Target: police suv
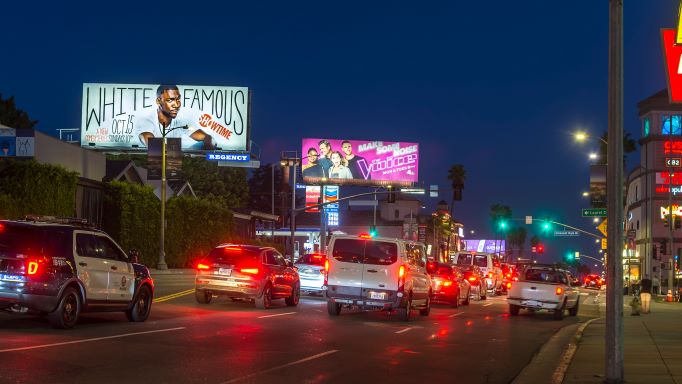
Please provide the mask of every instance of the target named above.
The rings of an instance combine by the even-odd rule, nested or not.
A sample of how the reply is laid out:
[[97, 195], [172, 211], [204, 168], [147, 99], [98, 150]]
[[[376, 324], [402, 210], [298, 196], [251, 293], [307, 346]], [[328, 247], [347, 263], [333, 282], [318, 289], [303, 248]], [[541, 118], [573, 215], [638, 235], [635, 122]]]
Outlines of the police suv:
[[81, 312], [124, 312], [129, 321], [142, 322], [148, 318], [151, 310], [154, 286], [148, 268], [131, 259], [106, 233], [89, 227], [84, 220], [43, 217], [17, 221], [0, 219], [0, 308], [11, 312], [20, 313], [35, 311], [47, 316], [53, 327], [67, 329], [75, 325]]

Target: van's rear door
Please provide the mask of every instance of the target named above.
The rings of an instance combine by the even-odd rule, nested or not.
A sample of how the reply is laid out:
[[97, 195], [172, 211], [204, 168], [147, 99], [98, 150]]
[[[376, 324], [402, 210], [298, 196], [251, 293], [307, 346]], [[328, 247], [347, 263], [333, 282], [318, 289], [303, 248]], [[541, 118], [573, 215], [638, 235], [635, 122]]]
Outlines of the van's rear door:
[[330, 269], [328, 275], [328, 283], [329, 293], [338, 296], [362, 298], [363, 263], [366, 240], [358, 238], [336, 238], [330, 246], [331, 250], [331, 254], [329, 258]]
[[399, 251], [398, 244], [394, 242], [378, 240], [366, 240], [365, 256], [363, 265], [364, 271], [362, 285], [363, 293], [366, 298], [383, 300], [388, 299], [388, 295], [382, 295], [381, 291], [397, 291], [398, 287], [399, 273], [398, 253]]

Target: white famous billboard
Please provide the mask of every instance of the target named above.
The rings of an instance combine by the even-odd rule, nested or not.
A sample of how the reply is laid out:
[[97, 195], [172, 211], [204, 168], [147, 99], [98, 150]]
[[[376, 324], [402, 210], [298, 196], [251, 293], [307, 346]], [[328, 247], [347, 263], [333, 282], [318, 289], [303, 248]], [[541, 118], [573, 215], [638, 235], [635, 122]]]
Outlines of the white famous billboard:
[[167, 84], [117, 84], [83, 83], [81, 146], [99, 149], [146, 149], [149, 137], [162, 137], [162, 132], [166, 130], [166, 137], [181, 138], [183, 151], [222, 150], [246, 151], [249, 138], [249, 92], [247, 87], [197, 86]]

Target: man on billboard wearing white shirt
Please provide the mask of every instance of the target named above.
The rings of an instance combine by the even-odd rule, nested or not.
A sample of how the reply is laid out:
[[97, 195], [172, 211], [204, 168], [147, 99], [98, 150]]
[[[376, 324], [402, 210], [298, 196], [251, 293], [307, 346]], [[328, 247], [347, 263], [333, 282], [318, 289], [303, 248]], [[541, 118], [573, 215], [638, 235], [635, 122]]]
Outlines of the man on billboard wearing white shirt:
[[213, 137], [200, 129], [197, 129], [193, 126], [191, 116], [183, 116], [184, 114], [180, 112], [182, 105], [180, 91], [176, 85], [160, 85], [157, 89], [157, 96], [156, 100], [157, 108], [149, 108], [149, 112], [136, 116], [135, 122], [137, 127], [138, 137], [143, 146], [148, 146], [148, 139], [154, 137], [163, 137], [164, 130], [167, 138], [182, 138], [182, 149], [198, 149], [209, 150], [215, 148], [215, 143]]

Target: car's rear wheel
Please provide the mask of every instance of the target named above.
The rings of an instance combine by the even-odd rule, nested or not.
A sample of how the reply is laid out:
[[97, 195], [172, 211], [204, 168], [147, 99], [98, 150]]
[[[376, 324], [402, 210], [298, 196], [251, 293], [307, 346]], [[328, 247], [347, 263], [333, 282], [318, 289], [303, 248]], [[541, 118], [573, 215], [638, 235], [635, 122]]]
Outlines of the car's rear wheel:
[[400, 308], [396, 309], [396, 312], [398, 320], [405, 322], [409, 321], [411, 317], [412, 301], [410, 296], [407, 301], [405, 307]]
[[328, 300], [327, 305], [328, 310], [328, 314], [331, 316], [339, 316], [341, 312], [341, 304], [335, 302], [331, 300]]
[[136, 300], [131, 308], [125, 312], [127, 319], [132, 322], [144, 322], [149, 316], [151, 311], [152, 301], [152, 295], [151, 290], [146, 286], [141, 287]]
[[262, 294], [258, 297], [255, 300], [255, 304], [257, 308], [262, 309], [268, 309], [271, 307], [272, 299], [272, 289], [270, 284], [268, 282], [264, 288]]
[[470, 287], [467, 293], [466, 297], [462, 303], [463, 305], [468, 306], [470, 303], [471, 290]]
[[300, 298], [300, 287], [299, 283], [296, 283], [292, 289], [292, 293], [290, 297], [284, 299], [287, 306], [297, 306], [299, 302]]
[[516, 316], [519, 314], [520, 308], [518, 305], [510, 304], [509, 307], [509, 311], [511, 315]]
[[52, 312], [48, 314], [48, 318], [51, 325], [56, 328], [65, 329], [72, 328], [77, 322], [81, 309], [81, 304], [80, 297], [75, 289], [69, 286], [64, 292], [60, 299], [56, 309]]
[[480, 300], [486, 300], [487, 298], [487, 290], [486, 288], [482, 288], [480, 289], [481, 293], [480, 296]]
[[577, 316], [579, 309], [579, 297], [574, 307], [569, 309], [569, 311], [568, 311], [570, 316]]
[[208, 304], [211, 302], [212, 298], [212, 293], [208, 291], [196, 290], [195, 291], [195, 298], [198, 303], [203, 304]]
[[557, 320], [563, 320], [564, 316], [565, 304], [565, 300], [564, 302], [559, 309], [554, 310], [553, 317]]
[[421, 316], [429, 316], [431, 307], [430, 304], [431, 304], [431, 300], [430, 298], [431, 294], [429, 292], [429, 296], [427, 299], [425, 306], [422, 308], [420, 308], [419, 312]]
[[458, 289], [451, 302], [451, 307], [456, 308], [458, 308], [460, 304], [460, 290]]

